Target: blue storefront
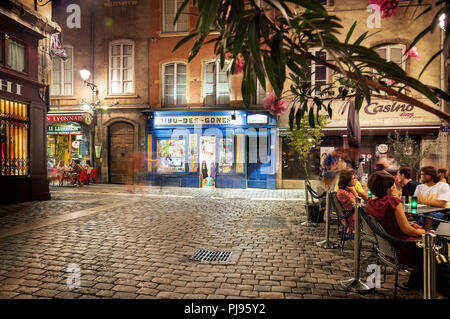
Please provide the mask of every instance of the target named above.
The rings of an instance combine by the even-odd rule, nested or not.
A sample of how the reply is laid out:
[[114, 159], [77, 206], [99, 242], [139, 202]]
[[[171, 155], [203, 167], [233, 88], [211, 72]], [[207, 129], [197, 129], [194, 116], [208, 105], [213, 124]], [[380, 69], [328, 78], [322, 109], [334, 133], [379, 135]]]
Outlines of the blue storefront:
[[147, 182], [156, 185], [177, 185], [183, 187], [251, 188], [262, 188], [275, 189], [276, 185], [277, 132], [276, 123], [276, 118], [268, 113], [256, 113], [248, 111], [187, 111], [185, 112], [156, 112], [150, 113], [146, 128], [147, 142]]

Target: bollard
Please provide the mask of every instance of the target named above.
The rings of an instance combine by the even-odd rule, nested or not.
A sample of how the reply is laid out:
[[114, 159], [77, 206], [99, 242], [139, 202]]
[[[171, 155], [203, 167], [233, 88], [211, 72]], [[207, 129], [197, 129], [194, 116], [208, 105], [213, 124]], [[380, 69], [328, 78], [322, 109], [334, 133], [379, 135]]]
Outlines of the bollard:
[[[317, 242], [316, 241], [316, 245], [322, 248], [327, 249], [335, 249], [339, 247], [340, 246], [329, 241], [330, 223], [329, 202], [330, 191], [331, 187], [328, 187], [326, 195], [326, 204], [324, 217], [325, 219], [325, 240]], [[334, 181], [331, 185], [335, 185]]]
[[356, 198], [357, 202], [355, 206], [355, 225], [354, 248], [354, 277], [350, 279], [344, 280], [340, 282], [344, 288], [352, 290], [353, 292], [362, 293], [367, 292], [373, 290], [360, 280], [360, 224], [361, 226], [360, 219], [359, 209], [361, 206], [361, 202], [360, 198]]
[[424, 275], [424, 299], [431, 299], [435, 298], [436, 288], [436, 269], [434, 248], [436, 240], [436, 235], [431, 233], [426, 233], [422, 235], [423, 243], [423, 257], [424, 267], [423, 271]]

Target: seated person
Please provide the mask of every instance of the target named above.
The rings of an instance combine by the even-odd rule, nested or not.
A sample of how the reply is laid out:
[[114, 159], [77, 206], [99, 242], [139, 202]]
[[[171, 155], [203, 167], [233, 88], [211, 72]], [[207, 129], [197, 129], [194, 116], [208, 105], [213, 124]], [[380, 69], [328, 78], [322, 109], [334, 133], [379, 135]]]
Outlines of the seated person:
[[83, 169], [87, 170], [87, 176], [90, 176], [90, 174], [93, 168], [91, 164], [90, 160], [86, 160], [86, 162], [83, 166]]
[[63, 185], [63, 181], [65, 172], [68, 168], [65, 166], [65, 162], [62, 160], [61, 160], [58, 165], [57, 167], [56, 165], [57, 171], [57, 175], [60, 187], [61, 186]]
[[402, 196], [414, 196], [414, 191], [415, 193], [416, 188], [419, 184], [411, 179], [412, 173], [412, 172], [411, 168], [407, 167], [401, 167], [398, 171], [397, 175], [397, 179], [400, 184], [404, 185], [402, 189]]
[[[364, 189], [358, 179], [357, 178], [354, 182], [354, 183], [353, 187], [357, 194], [356, 197], [359, 197], [365, 200], [366, 202], [369, 198], [369, 197], [368, 193], [364, 191]], [[335, 192], [338, 192], [339, 188], [339, 180], [338, 180], [335, 186]], [[357, 174], [355, 171], [354, 174]]]
[[[348, 168], [341, 171], [340, 174], [338, 184], [338, 190], [336, 196], [340, 203], [346, 215], [353, 210], [354, 205], [356, 201], [355, 198], [359, 196], [355, 189], [355, 185], [357, 180], [357, 177], [355, 172], [352, 168]], [[348, 219], [348, 226], [347, 233], [349, 233], [354, 229], [354, 213]]]
[[421, 180], [423, 184], [417, 186], [417, 187], [413, 195], [418, 197], [418, 203], [435, 207], [441, 207], [450, 208], [450, 186], [446, 183], [440, 182], [435, 168], [431, 166], [421, 167], [420, 174]]
[[[401, 199], [395, 196], [397, 191], [395, 185], [395, 180], [392, 175], [382, 171], [371, 174], [368, 182], [369, 188], [376, 197], [376, 199], [372, 199], [367, 202], [365, 210], [366, 213], [375, 217], [389, 235], [402, 240], [420, 240], [425, 231], [422, 227], [414, 223], [409, 223], [403, 209]], [[400, 264], [422, 266], [422, 261], [421, 257], [423, 254], [422, 249], [405, 247], [398, 247], [397, 250]], [[419, 287], [420, 277], [417, 272], [412, 272], [407, 286], [415, 289]]]

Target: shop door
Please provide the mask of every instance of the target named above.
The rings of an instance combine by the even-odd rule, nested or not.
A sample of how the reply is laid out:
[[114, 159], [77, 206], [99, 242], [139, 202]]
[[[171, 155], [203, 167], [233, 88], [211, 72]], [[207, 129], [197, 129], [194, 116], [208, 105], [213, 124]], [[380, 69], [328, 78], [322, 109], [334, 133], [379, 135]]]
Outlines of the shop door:
[[131, 176], [129, 176], [128, 164], [128, 156], [133, 152], [134, 130], [133, 126], [127, 123], [121, 122], [110, 126], [109, 131], [109, 139], [110, 143], [109, 148], [109, 157], [110, 161], [109, 170], [110, 183], [119, 184], [125, 184]]
[[215, 186], [216, 170], [216, 136], [200, 136], [200, 175], [201, 183], [202, 187], [208, 186], [209, 187]]
[[247, 178], [248, 182], [247, 183], [248, 187], [255, 188], [266, 188], [267, 180], [267, 174], [269, 166], [270, 166], [269, 139], [267, 132], [261, 131], [256, 135], [251, 135], [246, 137], [247, 141]]

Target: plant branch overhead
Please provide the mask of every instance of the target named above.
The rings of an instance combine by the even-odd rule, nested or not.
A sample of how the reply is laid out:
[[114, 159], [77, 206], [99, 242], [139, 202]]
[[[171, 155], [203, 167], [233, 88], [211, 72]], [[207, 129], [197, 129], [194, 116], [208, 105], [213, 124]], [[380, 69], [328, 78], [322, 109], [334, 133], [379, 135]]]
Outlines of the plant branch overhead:
[[[356, 22], [346, 31], [338, 17], [328, 12], [318, 1], [308, 0], [185, 0], [181, 5], [176, 20], [189, 3], [198, 8], [198, 17], [195, 28], [175, 46], [174, 51], [194, 39], [189, 58], [189, 62], [194, 58], [205, 43], [213, 43], [215, 53], [224, 68], [226, 58], [232, 61], [229, 71], [235, 74], [243, 71], [242, 90], [243, 99], [246, 106], [250, 105], [252, 97], [257, 95], [257, 80], [266, 91], [271, 87], [273, 94], [266, 106], [272, 114], [279, 114], [286, 109], [284, 98], [291, 95], [292, 108], [290, 118], [302, 118], [307, 113], [310, 126], [314, 127], [323, 111], [332, 117], [331, 101], [337, 100], [355, 99], [355, 108], [358, 112], [364, 102], [370, 105], [373, 95], [385, 94], [399, 101], [410, 104], [434, 114], [443, 120], [450, 121], [450, 115], [436, 107], [440, 99], [450, 100], [450, 97], [439, 89], [429, 86], [410, 76], [398, 65], [379, 56], [375, 49], [365, 45], [364, 41], [370, 36], [368, 32], [355, 36]], [[312, 63], [324, 66], [334, 74], [330, 83], [311, 83]], [[415, 46], [427, 32], [432, 32], [436, 22], [436, 14], [431, 24], [415, 38], [405, 53], [406, 58], [421, 58]], [[448, 1], [434, 1], [420, 15], [426, 14], [436, 5], [439, 13], [450, 11]], [[383, 7], [385, 16], [392, 16], [396, 12], [395, 0]], [[444, 52], [447, 57], [450, 47], [446, 30]], [[423, 98], [419, 99], [411, 96], [411, 92], [419, 93]], [[422, 4], [421, 0], [410, 0], [411, 4], [415, 2]], [[425, 97], [428, 103], [421, 101]], [[344, 35], [344, 40], [339, 39]]]

